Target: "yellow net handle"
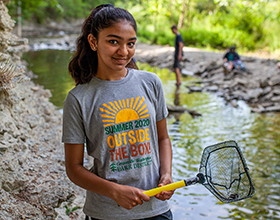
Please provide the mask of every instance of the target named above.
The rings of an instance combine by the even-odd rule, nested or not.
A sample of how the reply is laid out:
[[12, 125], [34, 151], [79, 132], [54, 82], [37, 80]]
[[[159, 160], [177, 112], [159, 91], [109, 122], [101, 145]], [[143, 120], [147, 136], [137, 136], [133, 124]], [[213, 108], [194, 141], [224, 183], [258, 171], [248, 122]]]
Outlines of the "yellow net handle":
[[185, 180], [183, 180], [178, 182], [177, 182], [166, 185], [159, 187], [149, 190], [142, 192], [145, 194], [149, 196], [150, 197], [154, 196], [159, 193], [163, 191], [170, 191], [186, 186]]

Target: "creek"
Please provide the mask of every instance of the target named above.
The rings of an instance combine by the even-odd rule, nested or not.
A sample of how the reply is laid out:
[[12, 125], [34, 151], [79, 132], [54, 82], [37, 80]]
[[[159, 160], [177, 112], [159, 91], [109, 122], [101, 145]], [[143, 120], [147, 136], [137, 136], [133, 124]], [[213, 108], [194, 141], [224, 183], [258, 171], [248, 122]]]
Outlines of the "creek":
[[[244, 101], [238, 101], [238, 108], [233, 107], [214, 94], [206, 93], [188, 93], [187, 85], [192, 85], [196, 78], [191, 76], [183, 77], [181, 88], [175, 89], [175, 75], [166, 69], [159, 69], [140, 63], [140, 68], [157, 73], [162, 80], [167, 104], [178, 105], [200, 112], [203, 116], [194, 118], [188, 113], [170, 113], [167, 119], [169, 135], [173, 146], [173, 180], [177, 181], [195, 176], [198, 172], [202, 152], [205, 147], [220, 142], [228, 140], [235, 140], [241, 149], [246, 160], [256, 191], [255, 195], [251, 198], [228, 204], [223, 204], [217, 199], [203, 186], [198, 184], [177, 189], [170, 202], [175, 220], [196, 220], [205, 219], [209, 220], [222, 219], [280, 219], [280, 135], [280, 113], [252, 114], [250, 108]], [[72, 53], [65, 50], [48, 50], [30, 51], [23, 54], [23, 59], [27, 61], [28, 67], [38, 78], [33, 79], [36, 84], [43, 85], [45, 89], [49, 89], [52, 93], [50, 101], [62, 110], [63, 102], [69, 90], [74, 87], [74, 83], [67, 71], [67, 66]]]

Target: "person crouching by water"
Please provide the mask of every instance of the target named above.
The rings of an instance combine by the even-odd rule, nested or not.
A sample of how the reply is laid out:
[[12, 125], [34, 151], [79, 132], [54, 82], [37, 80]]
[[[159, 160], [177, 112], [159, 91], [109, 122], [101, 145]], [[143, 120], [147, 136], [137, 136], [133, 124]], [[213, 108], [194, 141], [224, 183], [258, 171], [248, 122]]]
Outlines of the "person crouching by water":
[[234, 69], [241, 70], [245, 71], [246, 70], [245, 66], [241, 60], [240, 57], [236, 51], [236, 47], [232, 46], [233, 47], [230, 47], [229, 51], [227, 51], [223, 58], [224, 64], [223, 63], [224, 73], [227, 74], [232, 70]]
[[[106, 3], [95, 8], [84, 22], [81, 35], [77, 40], [77, 49], [69, 63], [68, 69], [77, 86], [68, 93], [64, 102], [63, 113], [63, 128], [62, 141], [64, 142], [66, 171], [69, 179], [77, 185], [87, 190], [86, 199], [83, 210], [87, 219], [125, 220], [138, 219], [173, 219], [168, 202], [175, 191], [164, 191], [151, 198], [142, 192], [158, 186], [166, 185], [173, 182], [171, 174], [172, 156], [171, 143], [167, 132], [166, 119], [168, 112], [165, 101], [162, 83], [159, 77], [154, 73], [128, 68], [136, 64], [131, 65], [135, 51], [137, 27], [133, 16], [127, 11]], [[83, 166], [84, 150], [85, 143], [88, 155], [94, 158], [93, 167], [89, 170]]]

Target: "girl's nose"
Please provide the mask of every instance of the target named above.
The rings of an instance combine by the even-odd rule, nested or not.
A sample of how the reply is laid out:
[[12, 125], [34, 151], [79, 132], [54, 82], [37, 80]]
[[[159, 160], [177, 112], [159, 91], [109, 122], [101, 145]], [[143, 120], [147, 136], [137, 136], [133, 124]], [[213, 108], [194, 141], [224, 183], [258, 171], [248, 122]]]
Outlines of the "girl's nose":
[[121, 45], [119, 48], [118, 53], [119, 55], [126, 56], [128, 53], [127, 45]]

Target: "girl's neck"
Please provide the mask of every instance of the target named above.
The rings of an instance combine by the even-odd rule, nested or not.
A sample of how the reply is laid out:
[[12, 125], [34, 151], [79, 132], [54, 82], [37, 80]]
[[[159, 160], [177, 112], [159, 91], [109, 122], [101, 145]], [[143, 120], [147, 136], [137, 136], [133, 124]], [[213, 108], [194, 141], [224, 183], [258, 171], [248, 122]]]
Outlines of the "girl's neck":
[[112, 73], [114, 72], [102, 72], [97, 70], [97, 74], [96, 72], [95, 76], [96, 77], [102, 80], [113, 81], [120, 80], [126, 77], [128, 73], [128, 69], [125, 68], [123, 71], [119, 71]]

